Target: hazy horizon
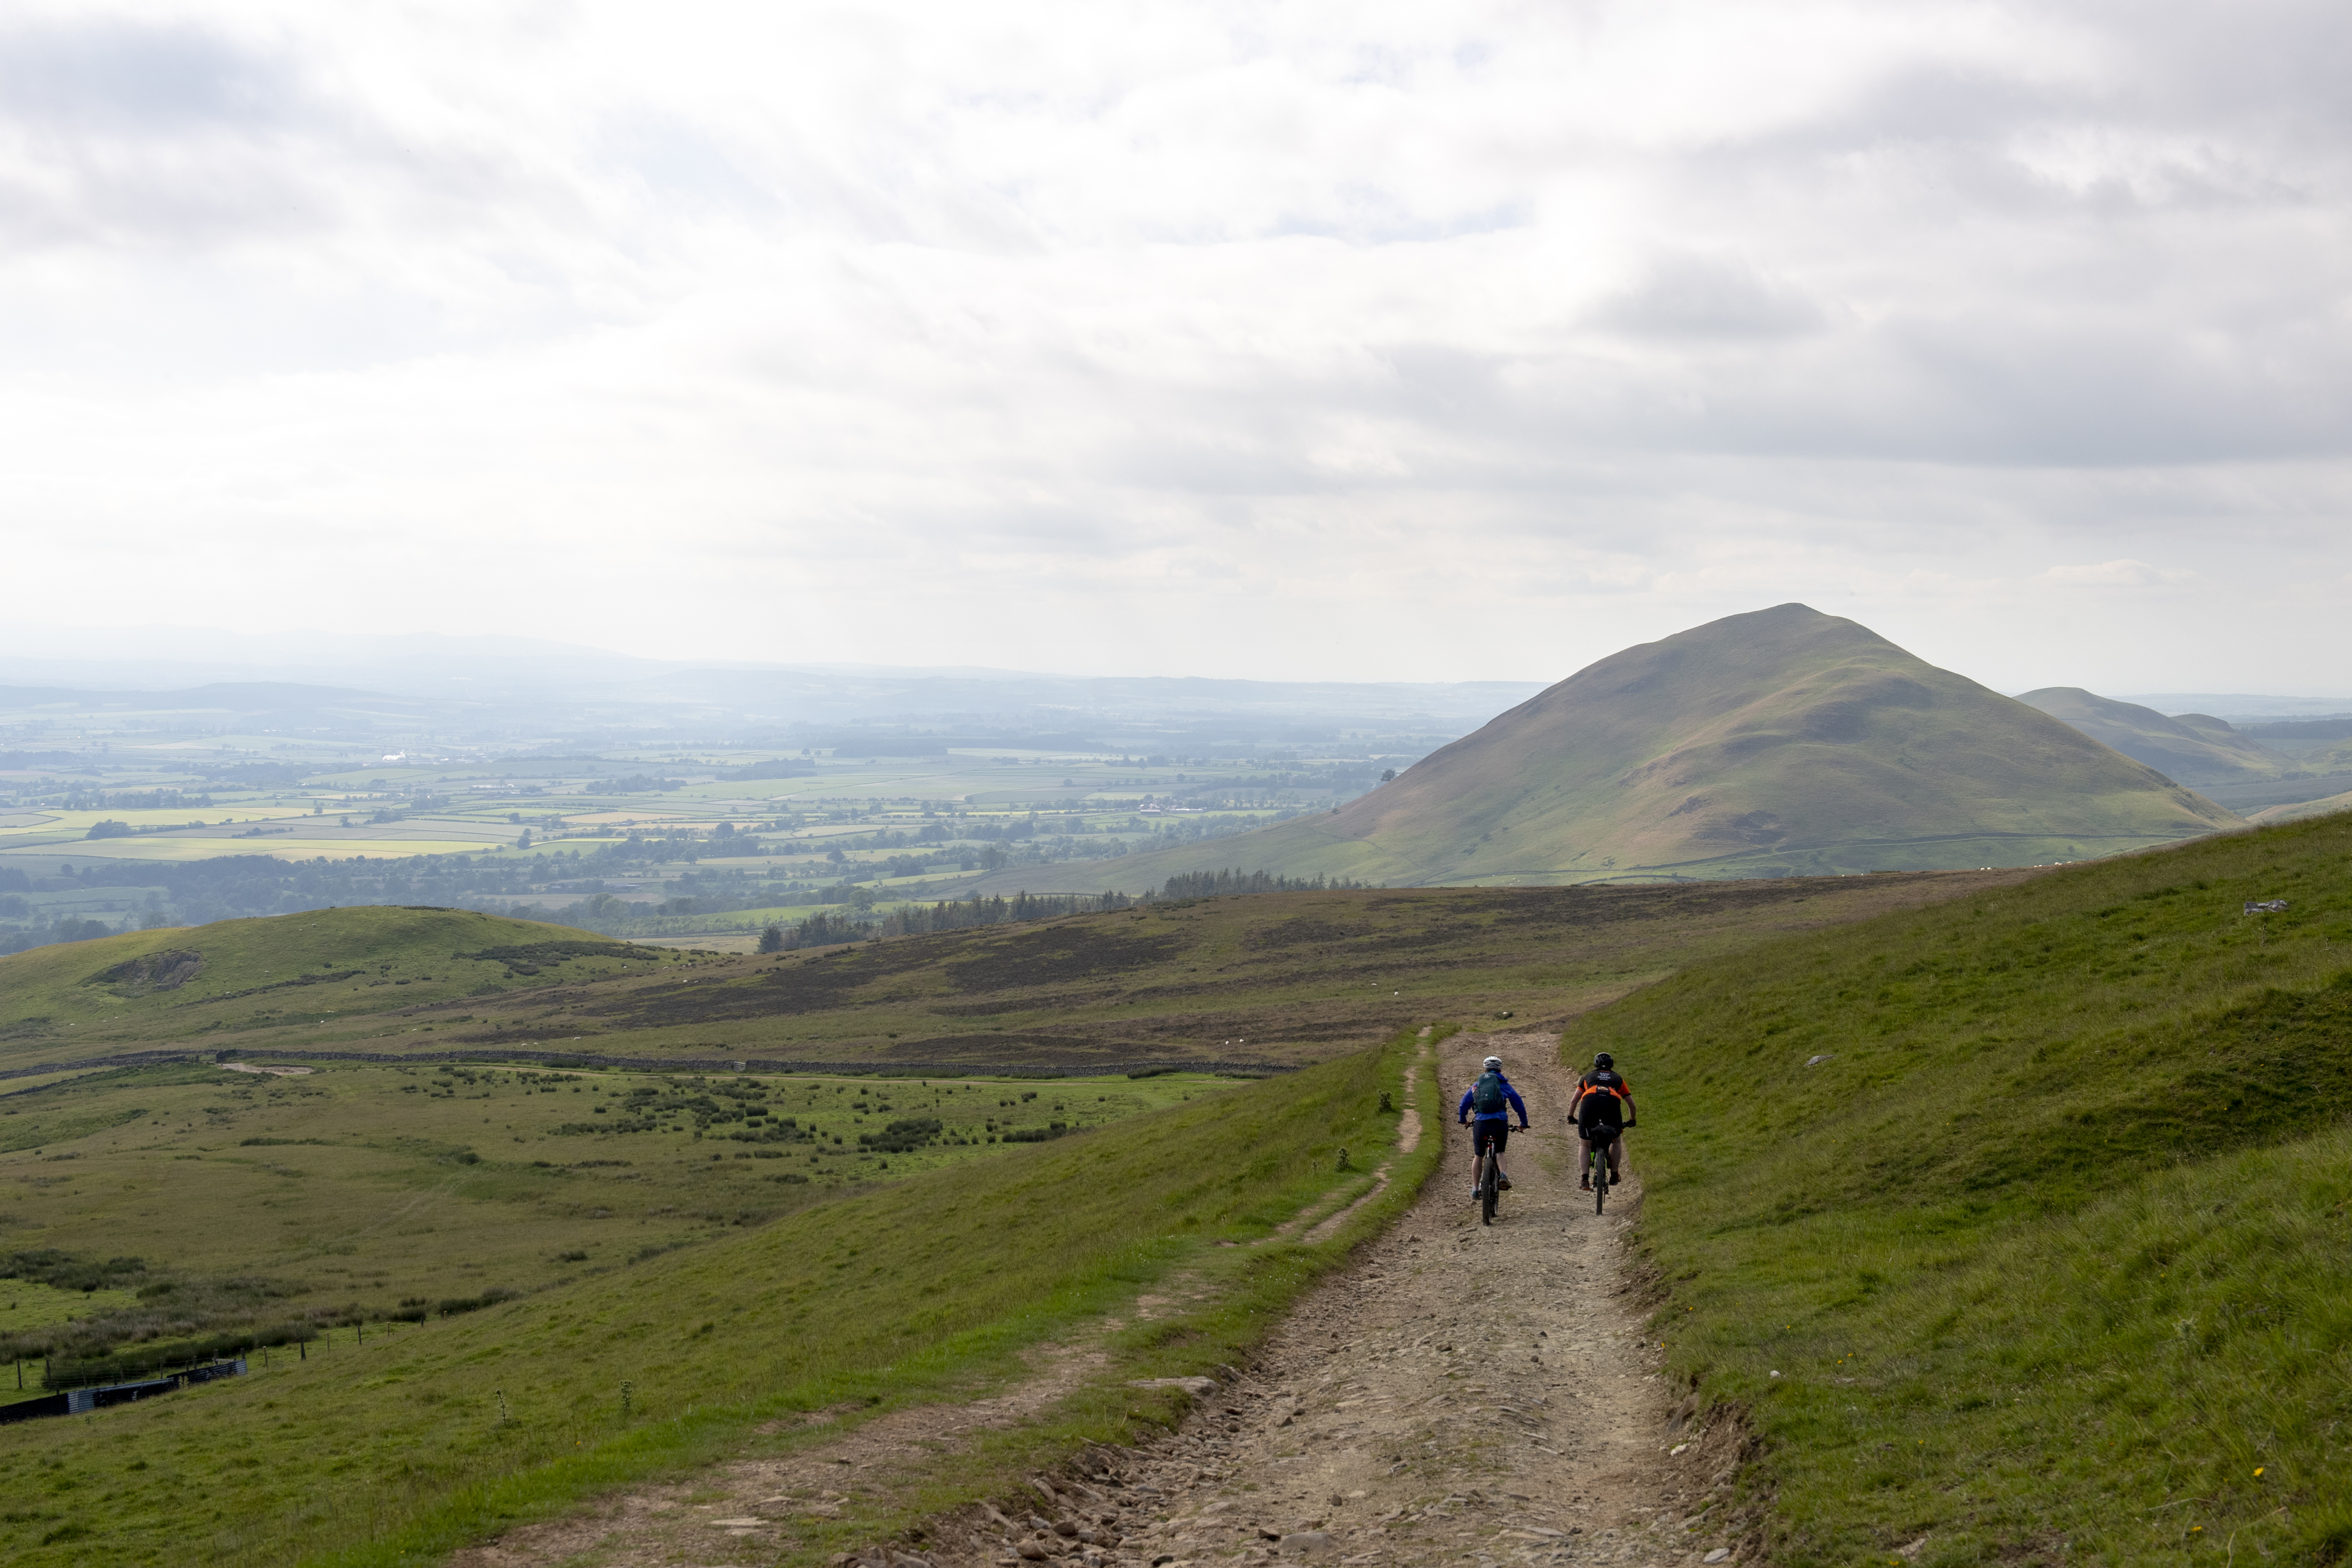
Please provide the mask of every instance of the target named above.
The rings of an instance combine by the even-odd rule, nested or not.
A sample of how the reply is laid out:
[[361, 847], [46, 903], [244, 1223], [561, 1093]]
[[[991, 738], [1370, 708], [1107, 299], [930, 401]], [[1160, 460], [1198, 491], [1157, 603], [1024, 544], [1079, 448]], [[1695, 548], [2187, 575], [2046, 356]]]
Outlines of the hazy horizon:
[[[59, 652], [54, 626], [19, 625], [0, 634], [0, 686], [152, 690], [244, 680], [284, 680], [314, 685], [358, 684], [412, 693], [447, 692], [450, 683], [512, 681], [520, 670], [535, 684], [591, 686], [602, 679], [643, 679], [694, 670], [724, 674], [830, 674], [879, 679], [1110, 683], [1178, 681], [1284, 688], [1432, 689], [1452, 691], [1481, 688], [1540, 689], [1575, 673], [1442, 680], [1318, 679], [1017, 668], [986, 665], [916, 665], [850, 660], [692, 659], [632, 653], [610, 647], [543, 638], [434, 633], [352, 634], [309, 631], [255, 634], [188, 627], [142, 628], [100, 655], [77, 657]], [[2097, 694], [2172, 713], [2197, 710], [2221, 717], [2352, 711], [2352, 697], [2320, 686], [2293, 691], [2277, 683], [2263, 692], [2136, 692], [2107, 689]], [[2003, 695], [2079, 683], [2056, 679], [2017, 687]]]

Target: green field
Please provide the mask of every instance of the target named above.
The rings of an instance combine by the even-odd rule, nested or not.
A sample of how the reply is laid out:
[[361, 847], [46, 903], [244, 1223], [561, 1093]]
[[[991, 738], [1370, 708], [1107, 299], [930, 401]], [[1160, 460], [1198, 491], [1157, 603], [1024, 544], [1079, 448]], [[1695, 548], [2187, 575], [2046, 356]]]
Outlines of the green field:
[[[24, 1319], [0, 1310], [0, 1335], [14, 1357], [162, 1349], [205, 1335], [387, 1321], [413, 1304], [529, 1289], [767, 1221], [853, 1185], [967, 1163], [1024, 1140], [1047, 1141], [1183, 1102], [1220, 1086], [1194, 1074], [1108, 1080], [873, 1080], [740, 1075], [698, 1076], [334, 1064], [267, 1073], [190, 1064], [105, 1070], [0, 1095], [0, 1167], [8, 1249], [86, 1251], [101, 1237], [106, 1256], [142, 1258], [135, 1288], [178, 1282], [163, 1312], [110, 1293], [90, 1298], [78, 1331], [20, 1332], [55, 1323], [33, 1286]], [[261, 1273], [274, 1281], [267, 1300], [210, 1300], [214, 1281]], [[245, 1216], [192, 1250], [186, 1237], [194, 1215]]]
[[[1770, 1560], [1793, 1566], [1885, 1561], [1899, 1548], [1918, 1563], [2335, 1562], [2352, 1545], [2352, 1133], [2351, 819], [2336, 816], [2050, 874], [2020, 885], [1697, 966], [1580, 1021], [1566, 1042], [1571, 1056], [1613, 1048], [1642, 1092], [1643, 1237], [1665, 1295], [1659, 1315], [1678, 1375], [1746, 1415], [1763, 1454]], [[2275, 899], [2285, 911], [2243, 914], [2247, 900]]]
[[[28, 1422], [0, 1430], [0, 1471], [16, 1500], [0, 1523], [8, 1561], [31, 1564], [427, 1562], [486, 1529], [719, 1455], [782, 1451], [841, 1429], [776, 1419], [830, 1409], [852, 1420], [909, 1402], [974, 1394], [1024, 1375], [1024, 1351], [1076, 1335], [1104, 1351], [1102, 1370], [1039, 1418], [953, 1460], [913, 1468], [796, 1520], [783, 1562], [807, 1563], [937, 1506], [1017, 1486], [1020, 1468], [1084, 1440], [1122, 1440], [1181, 1408], [1181, 1394], [1128, 1386], [1131, 1378], [1191, 1374], [1238, 1354], [1301, 1289], [1407, 1202], [1439, 1148], [1436, 1137], [1330, 1241], [1243, 1247], [1302, 1212], [1322, 1213], [1371, 1188], [1364, 1165], [1339, 1166], [1338, 1149], [1379, 1150], [1393, 1141], [1404, 1067], [1423, 1050], [1412, 1036], [1269, 1085], [1156, 1089], [1180, 1102], [1120, 1125], [912, 1174], [770, 1221], [625, 1257], [608, 1241], [521, 1298], [329, 1337], [272, 1354], [251, 1375], [74, 1421]], [[514, 1204], [531, 1183], [570, 1203], [580, 1179], [507, 1160], [484, 1174], [488, 1202]], [[344, 1161], [347, 1145], [267, 1145], [241, 1159]], [[1136, 1295], [1181, 1277], [1178, 1310], [1138, 1320]], [[220, 1177], [278, 1191], [320, 1179], [247, 1168]], [[396, 1272], [389, 1253], [327, 1253], [356, 1275]], [[1437, 1098], [1427, 1078], [1404, 1113], [1433, 1117]], [[389, 1189], [373, 1198], [379, 1213], [399, 1206]], [[173, 1202], [170, 1189], [127, 1201]]]
[[[1135, 850], [1221, 837], [1347, 799], [1373, 781], [1372, 765], [1360, 756], [1181, 759], [970, 750], [882, 760], [756, 750], [653, 754], [623, 748], [610, 754], [340, 768], [270, 748], [191, 747], [133, 727], [53, 736], [85, 748], [68, 773], [0, 773], [0, 952], [133, 929], [205, 923], [228, 915], [366, 903], [455, 905], [585, 924], [616, 936], [739, 935], [825, 910], [865, 917], [899, 903], [967, 896], [992, 879], [1065, 865], [1104, 866]], [[782, 767], [791, 776], [744, 776]]]

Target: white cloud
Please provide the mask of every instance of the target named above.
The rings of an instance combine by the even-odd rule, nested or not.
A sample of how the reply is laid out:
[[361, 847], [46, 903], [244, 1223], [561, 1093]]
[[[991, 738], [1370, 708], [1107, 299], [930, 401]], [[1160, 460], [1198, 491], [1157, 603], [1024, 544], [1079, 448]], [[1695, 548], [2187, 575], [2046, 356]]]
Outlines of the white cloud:
[[[1548, 674], [1707, 616], [1803, 597], [2022, 687], [2093, 645], [2132, 689], [2231, 680], [2232, 638], [2182, 636], [2127, 595], [2084, 595], [2052, 627], [2051, 589], [2184, 584], [2240, 614], [2340, 577], [2352, 420], [2346, 109], [2329, 71], [2352, 24], [2316, 3], [2232, 16], [2180, 5], [1675, 2], [1655, 5], [734, 5], [196, 6], [152, 2], [15, 10], [0, 40], [0, 416], [12, 437], [0, 508], [12, 563], [103, 618], [507, 630], [714, 654], [1338, 676]], [[2283, 615], [2305, 664], [2341, 663], [2340, 616]], [[1436, 640], [1394, 635], [1434, 616], [1459, 628]]]

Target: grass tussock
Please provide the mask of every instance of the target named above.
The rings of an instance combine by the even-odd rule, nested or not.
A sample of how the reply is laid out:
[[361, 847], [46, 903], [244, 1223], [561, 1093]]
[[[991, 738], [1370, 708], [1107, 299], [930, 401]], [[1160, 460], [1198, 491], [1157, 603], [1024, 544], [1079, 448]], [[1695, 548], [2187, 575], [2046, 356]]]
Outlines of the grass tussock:
[[[1748, 1409], [1765, 1447], [1773, 1560], [1792, 1566], [1906, 1559], [1923, 1564], [2212, 1560], [2335, 1562], [2352, 1540], [2352, 891], [2344, 879], [2352, 821], [2337, 817], [2078, 868], [1948, 905], [1782, 942], [1688, 972], [1580, 1022], [1565, 1046], [1574, 1056], [1611, 1048], [1641, 1087], [1646, 1199], [1642, 1236], [1666, 1284], [1660, 1318], [1677, 1373]], [[2284, 912], [2245, 914], [2246, 901], [2275, 899]]]

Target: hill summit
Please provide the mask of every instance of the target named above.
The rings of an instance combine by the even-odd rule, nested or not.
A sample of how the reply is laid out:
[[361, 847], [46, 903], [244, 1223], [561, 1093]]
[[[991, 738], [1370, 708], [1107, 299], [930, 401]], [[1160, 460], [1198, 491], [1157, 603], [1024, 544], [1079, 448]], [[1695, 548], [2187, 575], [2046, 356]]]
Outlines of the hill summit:
[[2243, 824], [2238, 816], [2042, 711], [1926, 662], [1854, 622], [1791, 604], [1723, 619], [1605, 658], [1427, 757], [1392, 782], [1332, 813], [1221, 841], [1119, 860], [1115, 881], [1137, 889], [1176, 873], [1220, 866], [1412, 885], [1701, 879], [2025, 865], [2084, 858], [2179, 840]]

